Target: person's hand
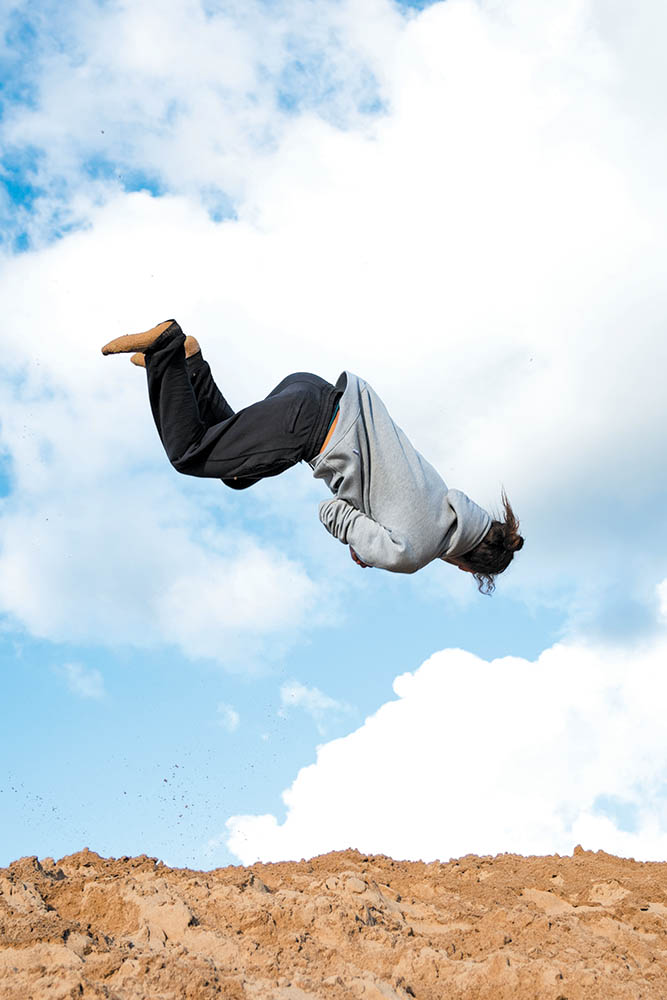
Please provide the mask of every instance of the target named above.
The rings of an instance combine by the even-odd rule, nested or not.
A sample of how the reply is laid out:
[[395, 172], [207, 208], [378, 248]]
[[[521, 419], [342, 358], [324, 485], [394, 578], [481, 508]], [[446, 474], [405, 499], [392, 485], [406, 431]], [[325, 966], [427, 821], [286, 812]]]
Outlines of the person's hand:
[[362, 561], [351, 546], [349, 546], [351, 556], [354, 562], [358, 565], [363, 568], [369, 568], [367, 564]]

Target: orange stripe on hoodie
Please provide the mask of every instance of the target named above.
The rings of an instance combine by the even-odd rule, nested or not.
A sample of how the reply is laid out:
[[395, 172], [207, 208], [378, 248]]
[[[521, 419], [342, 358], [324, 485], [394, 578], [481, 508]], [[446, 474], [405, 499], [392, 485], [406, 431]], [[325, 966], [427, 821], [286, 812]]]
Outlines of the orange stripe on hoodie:
[[328, 432], [325, 439], [322, 447], [320, 450], [320, 454], [322, 454], [328, 445], [330, 441], [339, 418], [340, 411], [338, 410], [331, 424]]

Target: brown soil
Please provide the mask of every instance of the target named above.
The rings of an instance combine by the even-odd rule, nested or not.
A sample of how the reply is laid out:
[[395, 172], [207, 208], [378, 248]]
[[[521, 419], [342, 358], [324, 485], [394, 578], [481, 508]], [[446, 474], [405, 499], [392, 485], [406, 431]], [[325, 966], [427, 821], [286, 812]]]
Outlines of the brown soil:
[[213, 997], [234, 1000], [348, 1000], [464, 1000], [647, 1000], [667, 997], [667, 864], [637, 862], [576, 849], [573, 857], [470, 856], [445, 864], [408, 863], [346, 851], [301, 862], [226, 868], [210, 872], [171, 869], [147, 857], [104, 859], [87, 850], [55, 862], [26, 857], [0, 872], [0, 999], [103, 998], [110, 1000], [208, 1000]]

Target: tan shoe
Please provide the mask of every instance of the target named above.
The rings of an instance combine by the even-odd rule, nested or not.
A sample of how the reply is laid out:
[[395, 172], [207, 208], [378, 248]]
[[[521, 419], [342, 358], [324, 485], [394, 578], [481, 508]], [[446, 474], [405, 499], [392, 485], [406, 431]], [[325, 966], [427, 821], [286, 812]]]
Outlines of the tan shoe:
[[157, 338], [175, 322], [174, 320], [169, 320], [159, 324], [151, 329], [142, 333], [132, 334], [123, 336], [116, 338], [103, 346], [102, 351], [104, 355], [145, 351]]
[[199, 344], [195, 338], [191, 336], [187, 336], [184, 345], [186, 358], [192, 356], [197, 353], [199, 353], [201, 349]]
[[132, 355], [130, 359], [131, 363], [142, 368], [146, 368], [145, 357], [143, 353], [139, 352]]

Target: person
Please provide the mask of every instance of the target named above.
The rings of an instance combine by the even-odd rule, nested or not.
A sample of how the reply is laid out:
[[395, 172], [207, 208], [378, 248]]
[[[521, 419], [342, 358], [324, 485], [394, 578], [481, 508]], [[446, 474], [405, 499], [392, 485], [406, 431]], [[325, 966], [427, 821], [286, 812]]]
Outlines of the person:
[[361, 567], [375, 567], [398, 573], [413, 573], [437, 559], [474, 575], [481, 593], [492, 593], [497, 575], [505, 570], [523, 544], [518, 523], [504, 490], [502, 494], [503, 515], [495, 518], [459, 490], [449, 489], [437, 472], [412, 445], [369, 384], [349, 371], [343, 372], [335, 385], [314, 374], [300, 372], [287, 376], [264, 399], [235, 412], [217, 387], [196, 339], [185, 336], [176, 320], [168, 320], [143, 333], [118, 337], [102, 347], [102, 354], [133, 353], [132, 362], [146, 368], [150, 406], [160, 439], [172, 466], [182, 474], [219, 479], [230, 488], [242, 490], [304, 461], [327, 486], [334, 498], [320, 503], [319, 516], [327, 531], [349, 547], [352, 558]]

